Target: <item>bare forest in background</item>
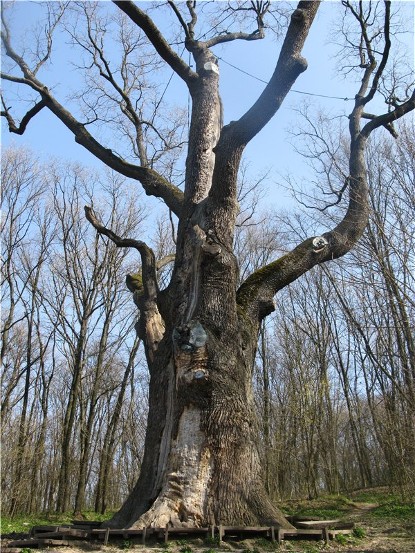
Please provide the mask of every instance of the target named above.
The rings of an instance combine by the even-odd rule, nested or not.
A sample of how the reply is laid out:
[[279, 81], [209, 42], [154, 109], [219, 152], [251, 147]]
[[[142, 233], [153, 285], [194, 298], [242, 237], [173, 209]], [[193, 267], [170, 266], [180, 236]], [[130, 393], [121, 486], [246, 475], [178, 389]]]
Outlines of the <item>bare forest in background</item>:
[[[141, 228], [152, 234], [157, 259], [170, 253], [172, 236], [170, 221], [149, 219], [126, 178], [109, 171], [95, 175], [83, 167], [55, 162], [41, 163], [34, 153], [16, 147], [3, 151], [2, 290], [2, 498], [4, 514], [94, 510], [101, 513], [119, 507], [137, 480], [144, 446], [148, 379], [143, 352], [135, 332], [136, 309], [124, 282], [127, 273], [138, 272], [138, 257], [99, 236], [85, 218], [83, 206], [93, 200], [107, 226], [120, 235], [138, 234]], [[262, 324], [255, 370], [256, 403], [261, 425], [261, 451], [267, 489], [274, 500], [320, 495], [379, 485], [390, 486], [407, 496], [415, 493], [415, 200], [413, 127], [401, 125], [397, 141], [385, 132], [370, 143], [367, 156], [371, 206], [370, 223], [356, 249], [342, 260], [319, 266], [279, 293], [277, 312]], [[264, 215], [260, 208], [261, 183], [241, 183], [241, 211], [235, 247], [241, 266], [241, 278], [288, 249], [314, 225], [313, 216], [320, 211], [305, 208], [301, 214]], [[339, 171], [347, 158], [337, 160]]]

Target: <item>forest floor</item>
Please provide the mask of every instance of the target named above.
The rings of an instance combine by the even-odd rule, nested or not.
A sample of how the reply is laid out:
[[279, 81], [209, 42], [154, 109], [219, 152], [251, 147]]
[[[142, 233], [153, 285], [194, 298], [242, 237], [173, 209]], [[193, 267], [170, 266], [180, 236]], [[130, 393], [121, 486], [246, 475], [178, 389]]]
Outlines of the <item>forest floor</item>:
[[[288, 553], [415, 553], [415, 506], [413, 502], [403, 502], [388, 493], [370, 493], [364, 492], [353, 496], [332, 496], [311, 501], [288, 501], [281, 506], [286, 514], [295, 514], [303, 516], [311, 516], [317, 519], [337, 519], [343, 522], [354, 522], [354, 533], [350, 535], [340, 535], [327, 544], [323, 541], [285, 540], [279, 545], [263, 538], [237, 541], [207, 542], [202, 539], [188, 539], [172, 540], [165, 544], [156, 543], [143, 545], [132, 540], [123, 540], [105, 545], [99, 542], [74, 541], [72, 546], [55, 547], [44, 549], [49, 553], [131, 553]], [[2, 534], [2, 552], [7, 553], [35, 553], [30, 547], [10, 548], [9, 545], [18, 535]]]

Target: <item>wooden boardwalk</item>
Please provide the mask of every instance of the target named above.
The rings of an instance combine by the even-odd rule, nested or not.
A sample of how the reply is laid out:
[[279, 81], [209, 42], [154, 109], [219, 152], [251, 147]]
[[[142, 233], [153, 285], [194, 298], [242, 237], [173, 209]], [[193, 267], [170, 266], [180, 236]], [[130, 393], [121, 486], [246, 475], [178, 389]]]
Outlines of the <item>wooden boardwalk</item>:
[[284, 529], [273, 527], [224, 526], [225, 525], [197, 528], [176, 527], [133, 529], [117, 529], [101, 528], [101, 522], [83, 522], [73, 521], [73, 525], [43, 526], [36, 526], [32, 528], [29, 539], [14, 540], [7, 544], [7, 548], [32, 548], [66, 546], [73, 544], [74, 540], [93, 541], [98, 541], [106, 545], [110, 542], [124, 540], [145, 544], [151, 541], [162, 542], [166, 543], [170, 540], [187, 538], [189, 539], [200, 538], [208, 540], [217, 540], [218, 544], [224, 541], [263, 538], [279, 543], [286, 539], [323, 540], [327, 543], [339, 534], [352, 534], [354, 523], [342, 523], [338, 520], [326, 521], [294, 520], [295, 529]]

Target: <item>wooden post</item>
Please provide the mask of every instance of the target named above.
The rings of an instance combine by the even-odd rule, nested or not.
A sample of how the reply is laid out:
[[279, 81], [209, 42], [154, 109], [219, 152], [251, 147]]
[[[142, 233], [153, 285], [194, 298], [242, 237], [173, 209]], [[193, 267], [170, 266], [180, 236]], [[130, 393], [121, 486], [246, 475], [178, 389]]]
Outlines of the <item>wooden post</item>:
[[277, 538], [278, 544], [282, 544], [281, 543], [284, 537], [284, 530], [282, 528], [278, 528], [277, 534]]
[[219, 543], [223, 542], [222, 541], [223, 533], [223, 528], [221, 524], [220, 523], [218, 528], [219, 532]]
[[270, 528], [271, 532], [271, 540], [274, 544], [275, 540], [275, 529], [273, 526]]
[[111, 529], [107, 528], [105, 533], [104, 540], [104, 545], [107, 545], [108, 543], [109, 534], [110, 530]]
[[168, 524], [166, 524], [164, 536], [164, 542], [167, 543], [168, 541]]
[[323, 537], [326, 544], [330, 543], [329, 542], [329, 531], [328, 527], [325, 527], [323, 530]]
[[145, 527], [143, 528], [142, 539], [142, 544], [145, 545], [146, 537], [146, 532], [147, 528]]

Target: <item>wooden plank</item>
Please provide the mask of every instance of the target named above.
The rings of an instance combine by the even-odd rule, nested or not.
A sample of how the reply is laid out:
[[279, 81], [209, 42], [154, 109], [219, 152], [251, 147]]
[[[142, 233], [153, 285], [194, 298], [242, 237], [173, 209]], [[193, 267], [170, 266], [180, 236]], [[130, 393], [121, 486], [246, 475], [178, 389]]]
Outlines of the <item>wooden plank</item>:
[[50, 539], [40, 539], [36, 541], [38, 541], [39, 545], [44, 546], [67, 546], [71, 545], [70, 541], [66, 540]]
[[241, 526], [222, 526], [223, 529], [225, 533], [242, 533], [246, 532], [247, 533], [265, 533], [270, 531], [270, 527], [253, 527], [245, 526], [247, 527]]
[[85, 530], [77, 530], [70, 528], [59, 528], [53, 532], [43, 532], [37, 533], [32, 537], [39, 538], [60, 538], [65, 537], [73, 539], [86, 539], [90, 537], [90, 532]]
[[222, 526], [222, 537], [225, 536], [247, 537], [250, 536], [260, 536], [260, 535], [269, 537], [271, 533], [271, 527], [253, 527], [231, 526]]
[[65, 529], [61, 528], [58, 530], [65, 536], [82, 539], [88, 538], [90, 535], [90, 530], [84, 530], [72, 528]]
[[37, 546], [38, 540], [14, 540], [16, 541], [9, 542], [8, 546], [12, 548], [20, 548], [24, 547]]
[[[54, 532], [59, 531], [57, 530], [63, 526], [59, 525], [43, 525], [41, 526], [36, 526], [32, 527], [31, 532], [34, 535], [43, 533]], [[71, 526], [67, 526], [68, 529]]]
[[170, 527], [169, 529], [169, 533], [173, 535], [174, 534], [209, 534], [211, 528], [207, 527]]
[[295, 528], [299, 528], [322, 529], [328, 527], [334, 527], [334, 525], [339, 523], [340, 522], [337, 518], [336, 520], [324, 520], [302, 521], [298, 521], [294, 522]]
[[76, 520], [72, 520], [71, 523], [74, 526], [81, 526], [98, 528], [99, 527], [102, 525], [102, 521], [90, 521]]
[[332, 530], [353, 530], [355, 527], [355, 523], [352, 521], [348, 522], [340, 522], [332, 527], [329, 528]]
[[353, 530], [352, 529], [348, 529], [334, 530], [329, 529], [328, 532], [331, 539], [333, 539], [338, 535], [351, 535], [353, 534]]
[[303, 536], [322, 536], [322, 530], [320, 529], [279, 529], [280, 532], [283, 537], [283, 540], [286, 536], [290, 537]]
[[300, 522], [311, 521], [322, 520], [320, 519], [316, 519], [316, 517], [315, 516], [289, 515], [285, 517], [289, 522], [294, 523], [298, 521]]
[[37, 538], [38, 539], [24, 540], [19, 540], [9, 543], [8, 546], [11, 547], [30, 548], [42, 546], [69, 546], [70, 542], [66, 540], [51, 539], [47, 539]]
[[[108, 529], [94, 529], [90, 531], [90, 534], [99, 537], [104, 536], [107, 532], [109, 536], [131, 537], [142, 536], [146, 529], [112, 529], [106, 528]], [[148, 536], [151, 532], [151, 528], [146, 530]]]
[[350, 529], [354, 527], [354, 522], [342, 522], [338, 520], [334, 520], [332, 521], [328, 520], [326, 521], [299, 521], [295, 523], [296, 528], [300, 528], [321, 529], [325, 528], [338, 529]]

